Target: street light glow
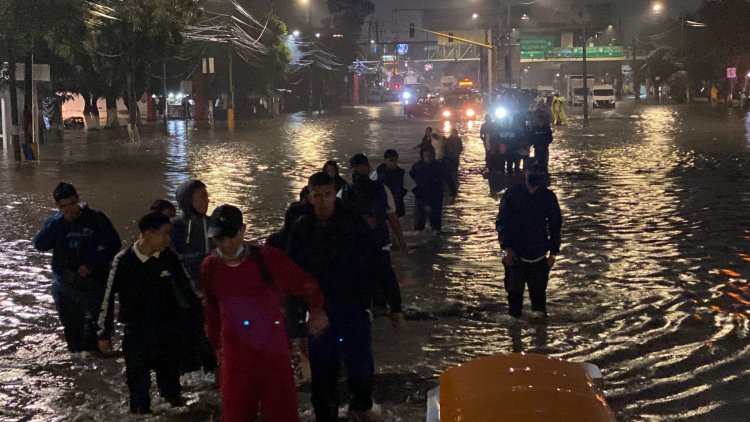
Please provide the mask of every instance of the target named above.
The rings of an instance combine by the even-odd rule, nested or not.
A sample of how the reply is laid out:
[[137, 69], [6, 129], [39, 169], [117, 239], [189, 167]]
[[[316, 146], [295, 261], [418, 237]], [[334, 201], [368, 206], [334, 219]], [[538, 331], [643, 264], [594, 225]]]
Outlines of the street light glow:
[[652, 11], [657, 14], [661, 13], [663, 10], [663, 4], [659, 2], [655, 2], [652, 7]]
[[528, 15], [525, 13], [524, 13], [521, 18], [523, 20], [528, 20], [530, 19]]
[[315, 33], [315, 37], [318, 38], [320, 38], [321, 34], [319, 33]]
[[299, 37], [300, 35], [300, 31], [298, 30], [294, 30], [292, 33], [293, 36], [295, 37]]
[[472, 15], [472, 19], [478, 19], [479, 16], [478, 13], [473, 13]]

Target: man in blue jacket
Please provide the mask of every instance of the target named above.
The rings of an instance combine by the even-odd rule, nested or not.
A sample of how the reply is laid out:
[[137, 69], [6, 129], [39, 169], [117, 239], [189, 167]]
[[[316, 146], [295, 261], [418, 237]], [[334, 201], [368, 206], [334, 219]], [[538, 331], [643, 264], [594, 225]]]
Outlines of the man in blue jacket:
[[496, 225], [503, 254], [503, 264], [505, 268], [505, 288], [508, 294], [509, 314], [514, 317], [520, 317], [522, 313], [524, 286], [528, 284], [532, 311], [542, 313], [546, 318], [546, 292], [550, 269], [554, 266], [556, 255], [560, 252], [562, 219], [561, 212], [556, 195], [545, 186], [547, 178], [545, 170], [540, 165], [533, 165], [525, 170], [526, 182], [510, 188], [506, 191], [502, 199]]
[[[68, 183], [60, 182], [52, 193], [59, 211], [47, 219], [43, 227], [33, 239], [34, 246], [41, 251], [53, 250], [52, 267], [53, 278], [52, 293], [59, 318], [64, 328], [64, 334], [69, 352], [97, 351], [97, 316], [103, 298], [111, 262], [121, 247], [121, 240], [109, 219], [101, 212], [80, 203], [78, 194], [74, 186]], [[104, 320], [110, 333], [113, 319], [111, 311]], [[105, 345], [100, 348], [107, 351], [109, 345]]]

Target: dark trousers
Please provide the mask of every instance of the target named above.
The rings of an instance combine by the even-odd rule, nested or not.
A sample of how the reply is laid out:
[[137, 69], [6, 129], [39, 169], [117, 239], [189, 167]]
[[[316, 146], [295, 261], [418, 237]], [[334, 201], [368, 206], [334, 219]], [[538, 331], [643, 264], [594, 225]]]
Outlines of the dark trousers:
[[[442, 230], [442, 216], [443, 198], [442, 194], [428, 201], [417, 199], [415, 202], [414, 215], [414, 229], [418, 231], [424, 229], [428, 219], [433, 230], [438, 231]], [[424, 207], [429, 205], [432, 209], [432, 213], [428, 214], [424, 211]]]
[[389, 298], [390, 297], [398, 296], [400, 299], [400, 290], [397, 278], [392, 265], [391, 255], [389, 251], [381, 250], [377, 254], [373, 254], [370, 265], [374, 279], [373, 292], [373, 305], [377, 308], [385, 309]]
[[140, 412], [149, 411], [151, 403], [150, 394], [150, 386], [151, 382], [150, 371], [153, 370], [156, 374], [158, 388], [162, 397], [169, 401], [176, 401], [180, 396], [181, 387], [180, 382], [179, 333], [176, 326], [170, 325], [142, 323], [138, 324], [127, 324], [124, 331], [123, 348], [126, 370], [126, 379], [130, 394], [130, 412]]
[[217, 366], [215, 355], [209, 342], [206, 336], [204, 325], [203, 310], [202, 306], [194, 306], [184, 312], [183, 323], [181, 329], [181, 341], [182, 347], [180, 360], [182, 373], [186, 373], [202, 369], [207, 372], [215, 370]]
[[[98, 319], [101, 308], [106, 287], [105, 282], [92, 279], [80, 279], [75, 287], [57, 280], [52, 284], [52, 294], [59, 318], [64, 330], [64, 335], [68, 350], [72, 352], [92, 351], [97, 350], [97, 341]], [[104, 328], [106, 333], [111, 333], [113, 328], [113, 298], [111, 296]]]
[[309, 342], [310, 361], [312, 376], [312, 402], [317, 422], [337, 421], [339, 401], [337, 388], [338, 374], [342, 361], [346, 368], [348, 385], [351, 396], [348, 408], [353, 411], [369, 411], [373, 403], [371, 398], [374, 368], [371, 341], [371, 325], [368, 312], [358, 304], [328, 311], [330, 326], [327, 331], [317, 337], [310, 337]]
[[533, 311], [543, 312], [546, 316], [546, 290], [549, 278], [549, 267], [546, 258], [534, 263], [527, 263], [517, 259], [512, 267], [505, 266], [505, 277], [504, 284], [508, 295], [509, 315], [516, 317], [520, 317], [522, 313], [524, 288], [528, 283], [530, 301], [531, 301]]
[[534, 147], [535, 154], [534, 159], [538, 165], [542, 166], [545, 170], [548, 169], [549, 153], [549, 144], [535, 144]]

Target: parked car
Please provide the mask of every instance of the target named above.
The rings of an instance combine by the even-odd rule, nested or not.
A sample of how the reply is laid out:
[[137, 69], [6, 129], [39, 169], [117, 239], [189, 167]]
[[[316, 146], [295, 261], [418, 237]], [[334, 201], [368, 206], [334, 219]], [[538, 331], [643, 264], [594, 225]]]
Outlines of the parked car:
[[439, 107], [437, 103], [434, 99], [427, 97], [423, 97], [412, 103], [408, 103], [404, 105], [404, 115], [411, 117], [425, 117], [429, 118], [434, 117], [437, 112]]
[[73, 117], [70, 117], [64, 120], [63, 124], [65, 129], [81, 129], [85, 128], [85, 125], [83, 117], [77, 116]]

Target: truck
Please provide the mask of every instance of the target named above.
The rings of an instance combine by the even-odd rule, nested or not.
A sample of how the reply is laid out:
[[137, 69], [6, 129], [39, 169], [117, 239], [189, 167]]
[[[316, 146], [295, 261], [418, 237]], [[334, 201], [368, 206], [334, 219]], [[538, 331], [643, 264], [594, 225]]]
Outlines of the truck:
[[573, 106], [582, 106], [583, 104], [584, 94], [590, 106], [593, 106], [592, 97], [593, 88], [596, 82], [596, 78], [593, 76], [586, 76], [588, 92], [584, 93], [583, 84], [583, 75], [569, 75], [567, 78], [567, 85], [566, 96], [569, 104]]
[[444, 92], [452, 89], [456, 87], [457, 79], [453, 76], [442, 76], [440, 80], [441, 90], [442, 91]]
[[593, 88], [593, 107], [595, 108], [599, 107], [616, 108], [616, 97], [614, 88], [612, 85], [608, 85], [595, 85]]

